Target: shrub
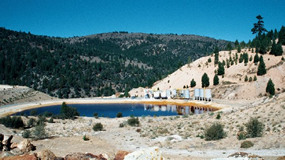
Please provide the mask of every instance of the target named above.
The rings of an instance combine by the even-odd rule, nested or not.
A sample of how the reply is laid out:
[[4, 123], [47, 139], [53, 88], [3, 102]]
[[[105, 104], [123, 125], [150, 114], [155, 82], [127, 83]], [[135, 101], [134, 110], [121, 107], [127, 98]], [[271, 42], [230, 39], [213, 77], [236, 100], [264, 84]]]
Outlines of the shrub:
[[250, 141], [244, 141], [243, 143], [242, 141], [240, 148], [249, 148], [255, 145]]
[[263, 133], [264, 126], [262, 122], [259, 122], [257, 118], [251, 118], [249, 122], [245, 125], [246, 127], [247, 132], [247, 136], [251, 138], [257, 137], [261, 137]]
[[46, 119], [46, 117], [41, 115], [39, 117], [38, 115], [37, 125], [41, 125], [39, 124], [45, 125]]
[[98, 119], [98, 113], [96, 112], [92, 115], [97, 119]]
[[125, 126], [124, 123], [120, 123], [119, 126], [121, 128], [123, 128]]
[[116, 116], [118, 118], [123, 117], [123, 116], [122, 112], [118, 112]]
[[63, 102], [61, 107], [61, 111], [60, 112], [63, 119], [75, 119], [76, 116], [79, 116], [79, 114], [76, 108], [67, 106], [65, 102]]
[[0, 123], [4, 125], [5, 127], [14, 128], [23, 128], [24, 126], [24, 125], [23, 121], [21, 117], [12, 117], [8, 116], [0, 119]]
[[84, 142], [85, 141], [89, 141], [90, 140], [89, 137], [88, 138], [85, 134], [83, 137]]
[[40, 124], [36, 126], [35, 127], [33, 131], [33, 134], [35, 139], [43, 139], [47, 137], [48, 136], [45, 130], [45, 126], [42, 124]]
[[220, 119], [221, 117], [220, 113], [218, 113], [216, 117], [216, 119]]
[[242, 140], [246, 139], [247, 134], [245, 133], [247, 132], [242, 131], [238, 133], [237, 138], [238, 140]]
[[51, 117], [48, 121], [48, 123], [54, 123], [53, 117]]
[[31, 137], [31, 133], [30, 130], [24, 130], [22, 134], [22, 137], [25, 138], [30, 138]]
[[219, 124], [220, 123], [216, 123], [214, 124], [210, 127], [206, 129], [204, 135], [205, 133], [205, 139], [208, 140], [218, 140], [224, 138], [226, 135], [223, 129], [223, 125]]
[[36, 124], [36, 120], [34, 118], [30, 118], [27, 123], [27, 127], [34, 127]]
[[103, 129], [103, 125], [101, 123], [97, 123], [93, 126], [93, 130], [96, 131], [102, 131]]
[[127, 123], [131, 126], [139, 126], [140, 122], [139, 123], [139, 118], [137, 117], [138, 118], [132, 117], [130, 117], [127, 122], [129, 122]]

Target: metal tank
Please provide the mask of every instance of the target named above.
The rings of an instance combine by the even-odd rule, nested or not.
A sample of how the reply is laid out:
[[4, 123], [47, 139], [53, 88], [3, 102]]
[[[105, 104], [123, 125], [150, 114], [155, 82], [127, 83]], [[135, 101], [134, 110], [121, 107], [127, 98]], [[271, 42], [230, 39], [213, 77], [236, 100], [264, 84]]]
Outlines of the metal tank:
[[199, 100], [204, 100], [204, 89], [202, 88], [203, 89], [199, 89]]
[[211, 90], [212, 89], [206, 89], [206, 91], [205, 96], [207, 97], [205, 97], [207, 101], [212, 101]]
[[162, 91], [161, 94], [161, 98], [163, 99], [167, 99], [167, 95], [166, 91]]
[[185, 91], [184, 89], [184, 98], [186, 99], [190, 99], [190, 92], [187, 88]]
[[158, 91], [154, 92], [154, 97], [155, 99], [159, 99], [160, 97], [160, 93], [161, 92]]
[[200, 90], [196, 88], [194, 91], [194, 96], [195, 100], [199, 100], [200, 95], [199, 92]]
[[169, 99], [171, 98], [171, 91], [170, 90], [166, 90], [166, 94], [168, 100]]
[[172, 97], [175, 98], [177, 97], [177, 92], [174, 88], [172, 91]]

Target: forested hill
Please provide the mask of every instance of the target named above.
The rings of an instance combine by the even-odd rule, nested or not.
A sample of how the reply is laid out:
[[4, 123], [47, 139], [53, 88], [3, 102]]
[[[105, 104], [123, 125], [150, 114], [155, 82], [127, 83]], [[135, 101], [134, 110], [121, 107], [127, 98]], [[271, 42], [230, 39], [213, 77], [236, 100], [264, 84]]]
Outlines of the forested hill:
[[119, 92], [124, 92], [139, 86], [151, 86], [156, 81], [166, 76], [188, 62], [189, 57], [194, 60], [211, 52], [217, 46], [221, 49], [225, 47], [228, 42], [211, 38], [192, 35], [158, 34], [129, 33], [125, 32], [118, 32], [99, 34], [83, 37], [61, 38], [33, 35], [33, 34], [8, 30], [0, 27], [0, 83], [14, 85], [25, 85], [30, 87], [47, 93], [51, 95], [65, 98], [72, 97], [107, 96]]

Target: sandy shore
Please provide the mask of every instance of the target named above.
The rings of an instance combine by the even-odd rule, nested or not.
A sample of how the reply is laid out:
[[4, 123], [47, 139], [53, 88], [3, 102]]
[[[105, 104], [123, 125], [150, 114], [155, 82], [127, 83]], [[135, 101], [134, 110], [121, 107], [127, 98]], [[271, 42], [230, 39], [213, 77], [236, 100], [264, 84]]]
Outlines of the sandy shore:
[[222, 109], [230, 107], [225, 105], [215, 103], [213, 102], [198, 101], [186, 100], [171, 100], [173, 99], [168, 100], [146, 99], [140, 99], [118, 98], [81, 98], [79, 99], [60, 99], [50, 100], [35, 102], [23, 103], [19, 104], [5, 105], [0, 107], [0, 117], [6, 116], [9, 115], [26, 110], [36, 108], [49, 106], [56, 105], [61, 105], [64, 101], [68, 104], [104, 104], [125, 103], [136, 103], [147, 104], [160, 105], [164, 105], [171, 104], [169, 105], [187, 106], [193, 106], [207, 108], [212, 108], [213, 110], [217, 110]]

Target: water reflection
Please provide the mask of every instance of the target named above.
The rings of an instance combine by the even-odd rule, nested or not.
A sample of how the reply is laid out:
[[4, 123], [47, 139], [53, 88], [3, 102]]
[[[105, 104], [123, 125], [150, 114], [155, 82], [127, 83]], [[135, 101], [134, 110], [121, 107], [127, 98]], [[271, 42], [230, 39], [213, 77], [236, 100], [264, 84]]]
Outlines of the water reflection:
[[211, 108], [204, 107], [190, 106], [186, 106], [168, 105], [160, 105], [144, 104], [144, 110], [147, 111], [152, 111], [156, 112], [160, 111], [165, 112], [175, 112], [179, 115], [184, 115], [197, 114], [201, 114], [210, 112], [215, 111]]

